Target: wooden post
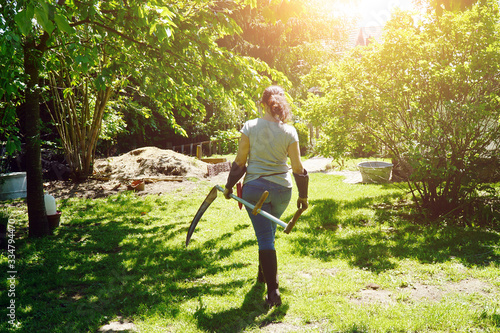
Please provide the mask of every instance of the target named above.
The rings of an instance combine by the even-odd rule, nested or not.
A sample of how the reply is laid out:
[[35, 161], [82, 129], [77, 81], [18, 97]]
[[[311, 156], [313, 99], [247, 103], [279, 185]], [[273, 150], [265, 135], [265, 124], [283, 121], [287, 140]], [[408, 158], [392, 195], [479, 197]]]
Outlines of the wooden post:
[[196, 151], [196, 155], [197, 159], [201, 159], [202, 157], [202, 144], [198, 145], [197, 144]]

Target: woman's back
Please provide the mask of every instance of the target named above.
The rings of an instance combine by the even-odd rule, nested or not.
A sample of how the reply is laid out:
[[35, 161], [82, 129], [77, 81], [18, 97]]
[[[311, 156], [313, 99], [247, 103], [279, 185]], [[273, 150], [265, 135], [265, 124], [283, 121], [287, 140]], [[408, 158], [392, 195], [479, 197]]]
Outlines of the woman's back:
[[248, 159], [247, 172], [244, 183], [263, 177], [271, 181], [286, 187], [292, 187], [292, 183], [291, 176], [288, 172], [289, 168], [287, 164], [288, 148], [292, 143], [298, 141], [298, 136], [294, 127], [282, 123], [274, 122], [260, 118], [246, 122], [241, 132], [248, 137], [250, 142], [250, 149]]

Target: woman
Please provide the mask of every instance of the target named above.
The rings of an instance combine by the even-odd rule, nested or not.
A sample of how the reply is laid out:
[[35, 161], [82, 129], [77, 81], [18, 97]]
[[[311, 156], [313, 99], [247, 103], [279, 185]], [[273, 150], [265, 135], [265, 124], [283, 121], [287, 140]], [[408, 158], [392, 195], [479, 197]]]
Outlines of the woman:
[[[278, 86], [271, 86], [264, 90], [261, 102], [265, 109], [264, 117], [247, 121], [242, 128], [237, 155], [232, 165], [228, 178], [224, 195], [228, 200], [233, 187], [246, 172], [242, 193], [242, 198], [253, 204], [257, 202], [265, 190], [270, 194], [261, 208], [279, 219], [291, 200], [292, 182], [286, 157], [290, 158], [293, 173], [299, 193], [297, 208], [307, 209], [308, 175], [301, 162], [298, 137], [295, 127], [285, 124], [290, 117], [290, 107], [286, 100], [284, 90]], [[277, 306], [281, 304], [281, 299], [278, 286], [276, 250], [274, 244], [277, 225], [261, 215], [253, 215], [247, 207], [248, 214], [252, 222], [258, 242], [259, 252], [259, 266], [258, 281], [266, 283], [267, 289], [266, 303], [270, 306]]]

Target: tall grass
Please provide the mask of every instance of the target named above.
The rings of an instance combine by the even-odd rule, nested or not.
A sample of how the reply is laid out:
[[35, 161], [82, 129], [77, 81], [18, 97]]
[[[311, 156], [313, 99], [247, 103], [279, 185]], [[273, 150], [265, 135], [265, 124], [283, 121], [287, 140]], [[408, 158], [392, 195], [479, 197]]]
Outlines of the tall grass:
[[[404, 208], [407, 199], [404, 186], [345, 184], [339, 175], [311, 174], [310, 189], [310, 206], [289, 236], [278, 230], [277, 244], [282, 307], [268, 309], [264, 303], [265, 287], [256, 283], [257, 263], [257, 244], [246, 212], [239, 210], [235, 201], [224, 199], [220, 194], [200, 221], [188, 248], [184, 246], [187, 228], [211, 186], [203, 181], [195, 192], [143, 197], [127, 192], [103, 199], [89, 200], [64, 200], [57, 203], [63, 214], [61, 224], [53, 236], [42, 239], [28, 239], [26, 229], [27, 217], [21, 206], [10, 207], [10, 214], [16, 225], [16, 267], [18, 274], [15, 299], [17, 327], [0, 320], [0, 331], [39, 332], [94, 332], [110, 321], [130, 320], [140, 332], [474, 332], [498, 332], [500, 327], [500, 234], [497, 228], [484, 229], [428, 226]], [[288, 222], [295, 210], [296, 190], [283, 219]], [[5, 287], [0, 292], [1, 305], [4, 310], [10, 300]], [[0, 265], [3, 272], [8, 272], [7, 257], [1, 256]]]

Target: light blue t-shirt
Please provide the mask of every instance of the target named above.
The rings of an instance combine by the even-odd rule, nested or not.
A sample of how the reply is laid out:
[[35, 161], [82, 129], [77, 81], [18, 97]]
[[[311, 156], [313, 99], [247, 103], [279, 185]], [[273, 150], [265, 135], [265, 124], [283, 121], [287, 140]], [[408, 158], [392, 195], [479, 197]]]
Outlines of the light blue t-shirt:
[[289, 145], [299, 141], [296, 129], [292, 126], [282, 123], [268, 121], [261, 118], [246, 121], [240, 132], [248, 136], [250, 143], [250, 150], [248, 158], [248, 162], [244, 184], [261, 177], [281, 185], [288, 188], [292, 188], [292, 179], [287, 162]]

